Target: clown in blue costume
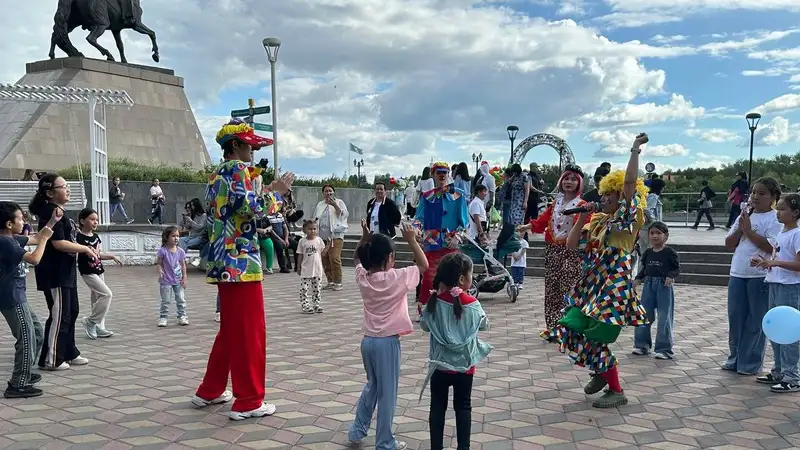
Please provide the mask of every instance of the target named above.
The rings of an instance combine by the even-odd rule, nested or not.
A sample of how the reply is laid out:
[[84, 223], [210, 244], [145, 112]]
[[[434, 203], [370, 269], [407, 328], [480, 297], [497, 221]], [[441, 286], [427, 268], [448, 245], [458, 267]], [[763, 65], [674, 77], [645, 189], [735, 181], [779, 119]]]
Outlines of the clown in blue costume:
[[457, 232], [466, 228], [469, 220], [467, 204], [468, 193], [456, 188], [448, 182], [450, 168], [446, 162], [438, 162], [432, 165], [431, 171], [434, 175], [434, 189], [422, 193], [416, 215], [416, 225], [422, 232], [422, 247], [429, 264], [428, 270], [422, 274], [420, 304], [417, 311], [421, 313], [421, 308], [427, 300], [428, 294], [433, 288], [432, 283], [438, 267], [439, 260], [447, 254], [459, 251], [460, 239]]

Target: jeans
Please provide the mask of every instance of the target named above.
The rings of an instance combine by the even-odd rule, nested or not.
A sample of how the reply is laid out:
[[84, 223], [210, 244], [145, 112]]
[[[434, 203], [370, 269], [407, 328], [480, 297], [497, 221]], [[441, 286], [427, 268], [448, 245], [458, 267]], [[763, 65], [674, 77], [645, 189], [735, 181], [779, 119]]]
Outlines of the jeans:
[[701, 219], [704, 214], [708, 220], [710, 227], [715, 227], [709, 208], [700, 208], [697, 213], [697, 215], [695, 223], [694, 222], [694, 227], [698, 227]]
[[220, 313], [220, 298], [219, 293], [216, 298], [216, 313]]
[[44, 331], [41, 323], [28, 303], [24, 302], [10, 309], [0, 310], [8, 324], [12, 335], [16, 340], [14, 347], [15, 351], [12, 376], [9, 382], [10, 386], [18, 388], [30, 386], [31, 371], [35, 363], [44, 339]]
[[736, 219], [741, 213], [741, 205], [742, 204], [738, 203], [736, 204], [732, 204], [730, 210], [729, 218], [726, 227], [730, 228]]
[[457, 442], [457, 449], [462, 450], [468, 450], [470, 446], [471, 424], [471, 394], [473, 382], [473, 375], [464, 373], [449, 373], [438, 370], [432, 375], [430, 384], [431, 394], [431, 402], [429, 416], [431, 450], [442, 450], [444, 446], [443, 440], [445, 421], [449, 391], [449, 387], [453, 386], [453, 409], [455, 413]]
[[286, 246], [283, 240], [274, 236], [271, 236], [272, 244], [273, 242], [274, 253], [277, 259], [278, 264], [281, 271], [291, 270], [291, 265], [287, 266], [287, 262], [286, 258], [285, 253]]
[[153, 201], [151, 207], [151, 216], [148, 220], [152, 223], [156, 223], [156, 220], [159, 224], [163, 224], [163, 205], [161, 201]]
[[728, 285], [728, 303], [729, 341], [730, 355], [723, 365], [726, 370], [734, 370], [741, 374], [754, 375], [761, 370], [765, 354], [766, 338], [762, 330], [762, 320], [768, 309], [768, 287], [764, 282], [764, 278], [740, 278], [731, 276]]
[[515, 284], [522, 285], [524, 281], [525, 272], [526, 268], [524, 267], [518, 267], [512, 266], [510, 269], [511, 276]]
[[105, 331], [105, 318], [109, 310], [113, 294], [111, 290], [105, 282], [103, 274], [88, 274], [82, 276], [83, 279], [90, 291], [90, 295], [91, 313], [87, 316], [92, 324], [97, 325]]
[[197, 250], [201, 250], [208, 242], [208, 238], [204, 237], [196, 236], [185, 236], [179, 238], [178, 246], [185, 251], [190, 249]]
[[376, 450], [395, 450], [397, 446], [392, 430], [392, 425], [397, 402], [399, 378], [400, 374], [400, 359], [401, 349], [399, 336], [383, 337], [374, 337], [364, 336], [361, 345], [361, 350], [363, 362], [367, 378], [367, 382], [363, 389], [357, 406], [355, 419], [349, 428], [348, 436], [351, 441], [359, 442], [367, 435], [376, 405], [378, 409], [376, 423], [376, 435], [375, 446]]
[[343, 238], [338, 239], [333, 239], [333, 244], [329, 251], [322, 257], [322, 259], [324, 270], [328, 283], [333, 283], [342, 284], [342, 261], [341, 256], [343, 245]]
[[129, 220], [122, 203], [116, 203], [114, 204], [110, 204], [110, 217], [113, 221], [113, 218], [117, 211], [120, 211], [122, 215], [125, 220]]
[[[796, 342], [792, 344], [778, 344], [771, 342], [774, 355], [774, 365], [771, 371], [773, 378], [789, 384], [800, 384], [800, 371], [797, 366], [800, 361], [800, 342]], [[769, 309], [773, 308], [777, 306], [789, 306], [796, 309], [800, 309], [800, 284], [784, 285], [782, 284], [768, 283], [769, 295]]]
[[635, 327], [634, 334], [634, 347], [649, 351], [652, 347], [651, 325], [656, 322], [657, 315], [657, 328], [654, 352], [672, 356], [673, 354], [674, 292], [672, 286], [665, 286], [665, 278], [646, 277], [642, 286], [641, 301], [646, 313], [649, 324]]
[[160, 311], [160, 318], [165, 319], [168, 317], [169, 304], [171, 303], [171, 298], [170, 294], [174, 292], [177, 314], [178, 318], [186, 316], [185, 308], [186, 304], [183, 287], [180, 285], [160, 285], [160, 294], [161, 298]]

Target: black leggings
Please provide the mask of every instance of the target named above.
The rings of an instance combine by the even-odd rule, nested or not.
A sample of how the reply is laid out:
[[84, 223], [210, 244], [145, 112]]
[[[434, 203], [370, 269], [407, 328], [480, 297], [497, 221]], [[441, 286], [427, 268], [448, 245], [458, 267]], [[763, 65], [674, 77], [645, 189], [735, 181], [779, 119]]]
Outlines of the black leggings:
[[700, 222], [703, 215], [705, 215], [708, 220], [710, 227], [715, 227], [714, 222], [710, 212], [710, 208], [700, 208], [697, 213], [697, 215], [695, 223], [693, 227], [698, 227]]
[[444, 427], [450, 386], [453, 386], [453, 408], [455, 413], [458, 450], [468, 450], [470, 446], [471, 424], [471, 393], [474, 375], [462, 373], [449, 373], [437, 370], [432, 376], [430, 384], [431, 394], [431, 402], [429, 418], [431, 450], [442, 450], [444, 446]]

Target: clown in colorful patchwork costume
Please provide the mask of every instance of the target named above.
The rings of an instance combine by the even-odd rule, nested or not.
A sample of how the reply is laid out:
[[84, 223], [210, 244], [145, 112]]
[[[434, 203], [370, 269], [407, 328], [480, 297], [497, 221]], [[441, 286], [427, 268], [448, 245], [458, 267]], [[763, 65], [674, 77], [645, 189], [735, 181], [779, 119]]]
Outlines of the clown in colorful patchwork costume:
[[609, 386], [604, 395], [592, 403], [597, 408], [610, 408], [628, 404], [619, 380], [616, 358], [608, 346], [615, 342], [624, 326], [639, 326], [647, 323], [646, 314], [634, 289], [632, 271], [632, 255], [638, 234], [644, 222], [647, 190], [638, 174], [640, 146], [648, 141], [647, 134], [640, 134], [634, 142], [627, 170], [614, 172], [605, 177], [600, 184], [599, 191], [602, 196], [601, 211], [582, 213], [565, 242], [568, 248], [583, 248], [583, 278], [566, 293], [564, 316], [550, 332], [561, 351], [568, 354], [575, 364], [588, 368], [593, 372], [591, 380], [584, 389], [586, 394], [594, 394]]
[[[209, 242], [206, 281], [217, 285], [219, 297], [220, 327], [212, 348], [204, 378], [192, 401], [197, 408], [229, 401], [235, 396], [226, 389], [230, 375], [236, 399], [231, 407], [230, 418], [236, 420], [269, 415], [275, 413], [275, 406], [264, 402], [265, 391], [266, 331], [262, 285], [263, 276], [256, 233], [256, 221], [265, 215], [271, 205], [265, 205], [256, 195], [253, 180], [261, 174], [261, 168], [251, 166], [253, 152], [272, 143], [269, 139], [255, 135], [252, 127], [235, 118], [217, 133], [217, 142], [222, 148], [225, 160], [211, 177], [206, 190]], [[291, 184], [294, 175], [287, 174], [269, 186], [271, 191], [286, 192]]]
[[421, 294], [418, 310], [421, 316], [421, 308], [426, 302], [428, 297], [427, 293], [433, 289], [433, 279], [436, 273], [439, 261], [447, 254], [459, 251], [461, 240], [457, 233], [461, 230], [466, 229], [469, 220], [467, 202], [468, 193], [456, 188], [449, 180], [450, 168], [446, 162], [437, 162], [432, 165], [431, 170], [434, 180], [434, 188], [422, 193], [416, 213], [415, 226], [422, 231], [422, 247], [429, 264], [428, 270], [423, 273], [420, 290]]

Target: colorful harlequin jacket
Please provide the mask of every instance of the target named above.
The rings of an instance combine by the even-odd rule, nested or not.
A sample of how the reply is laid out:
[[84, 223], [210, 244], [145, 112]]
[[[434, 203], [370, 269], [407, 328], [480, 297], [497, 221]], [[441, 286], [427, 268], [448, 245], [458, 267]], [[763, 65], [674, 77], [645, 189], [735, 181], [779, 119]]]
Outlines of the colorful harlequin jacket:
[[[206, 190], [207, 213], [209, 240], [209, 247], [206, 279], [207, 283], [234, 282], [254, 282], [263, 280], [259, 248], [256, 237], [256, 221], [266, 215], [269, 207], [261, 202], [255, 193], [253, 180], [261, 175], [262, 169], [250, 166], [240, 160], [231, 160], [223, 163], [211, 177]], [[275, 198], [267, 196], [265, 201], [270, 202]]]
[[444, 248], [452, 247], [459, 242], [455, 235], [456, 231], [466, 228], [469, 222], [466, 193], [451, 184], [443, 188], [437, 188], [423, 193], [418, 206], [416, 217], [416, 224], [423, 232], [422, 246], [424, 251], [434, 251]]

